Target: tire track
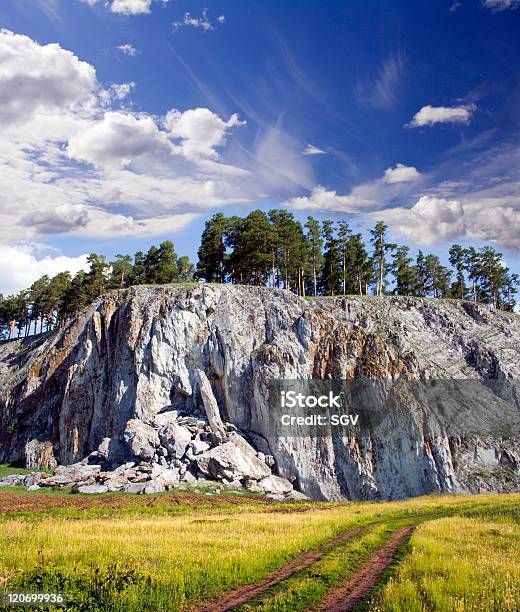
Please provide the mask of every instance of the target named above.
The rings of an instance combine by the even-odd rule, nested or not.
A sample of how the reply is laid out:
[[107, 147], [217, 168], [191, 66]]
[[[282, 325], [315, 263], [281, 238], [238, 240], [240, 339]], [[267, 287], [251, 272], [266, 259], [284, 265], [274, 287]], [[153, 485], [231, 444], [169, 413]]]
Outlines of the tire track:
[[377, 549], [359, 570], [342, 584], [331, 591], [314, 611], [319, 612], [349, 612], [360, 602], [379, 581], [384, 572], [392, 562], [400, 546], [410, 538], [415, 526], [409, 526], [401, 529], [393, 533], [385, 545]]
[[244, 585], [228, 592], [219, 598], [195, 608], [191, 608], [192, 612], [225, 612], [233, 609], [254, 599], [269, 589], [290, 577], [295, 573], [308, 567], [320, 559], [329, 551], [365, 531], [369, 526], [364, 525], [342, 533], [331, 540], [315, 548], [301, 553], [293, 559], [274, 570], [263, 580], [254, 584]]

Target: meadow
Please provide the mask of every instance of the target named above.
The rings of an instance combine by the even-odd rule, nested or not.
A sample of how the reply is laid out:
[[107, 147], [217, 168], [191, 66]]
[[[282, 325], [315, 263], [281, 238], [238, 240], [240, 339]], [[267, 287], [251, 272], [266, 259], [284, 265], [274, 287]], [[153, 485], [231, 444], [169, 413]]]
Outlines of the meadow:
[[[309, 503], [273, 504], [254, 497], [233, 499], [165, 494], [149, 498], [130, 496], [98, 496], [95, 503], [81, 495], [53, 496], [57, 507], [26, 504], [19, 507], [4, 504], [0, 520], [0, 576], [5, 591], [64, 591], [69, 599], [68, 610], [184, 610], [243, 585], [260, 581], [271, 571], [303, 552], [322, 545], [346, 530], [364, 526], [358, 535], [326, 551], [316, 562], [300, 570], [242, 606], [240, 610], [305, 610], [316, 606], [328, 592], [351, 575], [402, 525], [417, 525], [413, 538], [398, 551], [399, 562], [392, 565], [371, 597], [363, 601], [364, 609], [377, 610], [514, 610], [520, 603], [518, 588], [520, 581], [520, 495], [430, 496], [395, 502], [373, 503]], [[0, 492], [0, 503], [13, 492]], [[17, 496], [38, 500], [38, 496]], [[74, 502], [63, 506], [63, 499]]]

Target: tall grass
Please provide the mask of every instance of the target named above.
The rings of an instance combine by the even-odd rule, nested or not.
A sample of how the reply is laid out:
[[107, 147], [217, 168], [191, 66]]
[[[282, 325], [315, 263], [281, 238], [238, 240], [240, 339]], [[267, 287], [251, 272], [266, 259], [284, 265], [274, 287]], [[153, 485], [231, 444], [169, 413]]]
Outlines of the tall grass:
[[[156, 506], [133, 505], [128, 508], [112, 510], [68, 510], [66, 515], [52, 511], [5, 516], [0, 523], [0, 578], [5, 588], [12, 590], [64, 591], [71, 602], [69, 610], [139, 611], [143, 610], [179, 610], [195, 602], [212, 598], [239, 585], [260, 580], [270, 571], [299, 552], [331, 539], [340, 532], [358, 525], [386, 521], [405, 516], [420, 516], [493, 511], [506, 514], [519, 505], [520, 495], [484, 495], [480, 496], [430, 496], [404, 501], [384, 503], [306, 504], [254, 508], [245, 498], [242, 506], [179, 511], [178, 507], [168, 503], [166, 498]], [[339, 570], [338, 561], [332, 555], [322, 569], [333, 578]], [[350, 571], [350, 561], [341, 559], [341, 572]], [[503, 528], [514, 529], [509, 522]], [[472, 538], [470, 528], [465, 538]], [[470, 522], [478, 519], [457, 519]]]
[[411, 540], [411, 552], [401, 563], [397, 572], [368, 606], [370, 611], [409, 611], [462, 612], [479, 611], [513, 612], [520, 610], [520, 525], [504, 517], [499, 521], [480, 518], [453, 517], [428, 522], [417, 529]]

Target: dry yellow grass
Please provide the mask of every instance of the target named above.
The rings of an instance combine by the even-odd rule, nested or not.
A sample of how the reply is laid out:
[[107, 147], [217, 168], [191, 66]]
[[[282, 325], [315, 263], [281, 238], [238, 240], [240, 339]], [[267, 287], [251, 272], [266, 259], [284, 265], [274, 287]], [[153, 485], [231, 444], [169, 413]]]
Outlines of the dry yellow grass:
[[386, 520], [393, 517], [466, 511], [477, 508], [483, 512], [498, 506], [507, 508], [519, 505], [520, 495], [483, 495], [479, 496], [430, 496], [391, 503], [354, 503], [288, 507], [287, 512], [273, 512], [247, 507], [242, 511], [201, 511], [172, 515], [162, 511], [156, 515], [132, 513], [92, 517], [87, 512], [81, 517], [47, 516], [7, 518], [0, 522], [0, 574], [9, 588], [49, 590], [64, 589], [73, 601], [90, 609], [88, 602], [93, 602], [104, 610], [178, 610], [192, 602], [213, 597], [221, 592], [261, 578], [282, 562], [356, 524]]

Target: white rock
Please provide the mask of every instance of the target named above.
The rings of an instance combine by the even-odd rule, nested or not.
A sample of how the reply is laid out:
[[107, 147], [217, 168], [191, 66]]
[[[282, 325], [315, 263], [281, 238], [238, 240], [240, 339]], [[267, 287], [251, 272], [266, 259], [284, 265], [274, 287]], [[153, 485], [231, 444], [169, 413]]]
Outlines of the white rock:
[[93, 485], [84, 486], [80, 486], [78, 489], [79, 492], [83, 494], [98, 494], [107, 493], [109, 489], [108, 488], [107, 486], [103, 485], [95, 484], [91, 484]]

